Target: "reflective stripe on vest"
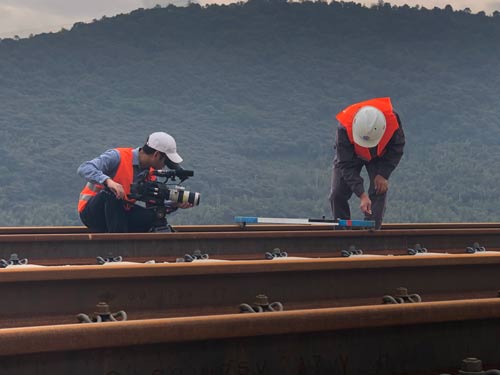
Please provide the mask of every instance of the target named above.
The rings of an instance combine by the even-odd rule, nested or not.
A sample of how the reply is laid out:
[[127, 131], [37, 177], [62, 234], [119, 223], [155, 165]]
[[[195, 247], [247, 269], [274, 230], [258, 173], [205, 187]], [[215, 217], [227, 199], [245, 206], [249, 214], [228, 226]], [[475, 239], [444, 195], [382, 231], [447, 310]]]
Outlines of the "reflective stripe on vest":
[[336, 118], [346, 130], [349, 140], [354, 146], [355, 152], [358, 157], [367, 161], [371, 161], [372, 157], [370, 153], [370, 149], [360, 146], [354, 142], [352, 124], [355, 116], [359, 109], [365, 106], [372, 106], [382, 111], [386, 120], [386, 130], [382, 138], [377, 147], [377, 156], [380, 157], [385, 153], [387, 145], [393, 135], [399, 127], [399, 124], [393, 110], [392, 104], [390, 98], [386, 97], [387, 98], [378, 98], [372, 99], [351, 105], [336, 115]]
[[[114, 176], [109, 176], [115, 181], [123, 186], [126, 197], [130, 192], [130, 186], [133, 182], [133, 148], [116, 148], [120, 155], [120, 162], [117, 170]], [[104, 186], [100, 184], [95, 184], [88, 182], [83, 189], [80, 194], [78, 205], [78, 212], [82, 212], [89, 200], [103, 190]], [[133, 204], [134, 200], [125, 199]]]
[[79, 200], [82, 200], [87, 201], [92, 197], [96, 195], [99, 192], [104, 189], [104, 186], [100, 184], [96, 184], [89, 182], [88, 181], [84, 188], [80, 194], [80, 196]]

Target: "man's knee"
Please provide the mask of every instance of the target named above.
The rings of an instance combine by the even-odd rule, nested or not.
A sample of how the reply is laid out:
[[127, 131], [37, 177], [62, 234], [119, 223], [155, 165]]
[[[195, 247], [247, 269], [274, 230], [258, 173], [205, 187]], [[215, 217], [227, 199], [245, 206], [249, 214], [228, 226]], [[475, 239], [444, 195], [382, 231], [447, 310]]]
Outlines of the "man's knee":
[[344, 189], [338, 189], [334, 188], [331, 192], [329, 198], [329, 199], [332, 204], [336, 202], [343, 202], [347, 201], [351, 198], [352, 194], [352, 192], [343, 190]]
[[371, 192], [369, 195], [369, 197], [372, 202], [372, 206], [375, 205], [385, 205], [386, 200], [387, 196], [387, 193], [379, 194], [377, 194], [374, 190], [372, 194]]
[[104, 215], [101, 213], [92, 213], [84, 209], [80, 214], [80, 219], [83, 224], [92, 232], [103, 233], [107, 231], [106, 224], [104, 219]]

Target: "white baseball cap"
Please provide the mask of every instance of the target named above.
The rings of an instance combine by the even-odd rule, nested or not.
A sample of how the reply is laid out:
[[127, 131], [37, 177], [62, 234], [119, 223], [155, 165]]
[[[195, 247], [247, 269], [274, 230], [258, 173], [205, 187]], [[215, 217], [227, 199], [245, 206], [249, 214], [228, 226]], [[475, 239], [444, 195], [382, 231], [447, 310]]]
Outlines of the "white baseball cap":
[[164, 132], [153, 132], [148, 138], [146, 145], [158, 151], [165, 153], [170, 160], [175, 163], [180, 163], [184, 160], [180, 156], [176, 151], [176, 143], [174, 138], [168, 134]]
[[384, 134], [386, 129], [386, 119], [382, 111], [372, 106], [363, 106], [356, 114], [353, 120], [352, 128], [353, 134], [354, 142], [362, 147], [369, 148], [377, 146]]

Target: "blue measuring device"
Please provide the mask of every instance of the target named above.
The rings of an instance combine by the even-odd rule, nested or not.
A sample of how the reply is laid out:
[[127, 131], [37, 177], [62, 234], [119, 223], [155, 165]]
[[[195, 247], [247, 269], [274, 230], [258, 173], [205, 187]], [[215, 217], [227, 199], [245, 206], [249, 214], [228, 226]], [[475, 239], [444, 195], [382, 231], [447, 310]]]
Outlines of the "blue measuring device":
[[236, 223], [243, 224], [297, 224], [320, 225], [333, 226], [357, 228], [375, 228], [375, 222], [370, 220], [351, 220], [339, 219], [335, 220], [331, 219], [314, 219], [292, 218], [280, 218], [260, 217], [256, 217], [236, 216], [234, 219]]

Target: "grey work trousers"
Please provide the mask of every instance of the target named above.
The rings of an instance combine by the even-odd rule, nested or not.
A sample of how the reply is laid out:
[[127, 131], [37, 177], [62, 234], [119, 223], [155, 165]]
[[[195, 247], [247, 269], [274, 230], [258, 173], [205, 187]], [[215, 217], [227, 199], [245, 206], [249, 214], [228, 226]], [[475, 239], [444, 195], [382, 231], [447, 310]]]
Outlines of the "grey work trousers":
[[[342, 177], [339, 167], [334, 164], [332, 171], [332, 180], [330, 196], [329, 198], [334, 219], [351, 219], [351, 214], [349, 204], [348, 202], [351, 197], [353, 192]], [[375, 220], [375, 229], [380, 229], [385, 211], [387, 193], [377, 195], [374, 186], [374, 177], [378, 174], [375, 166], [370, 163], [366, 163], [365, 166], [369, 176], [370, 184], [368, 192], [369, 197], [372, 203], [371, 208], [373, 214], [369, 215], [365, 214], [364, 220]], [[363, 165], [360, 165], [358, 173], [360, 173]]]

